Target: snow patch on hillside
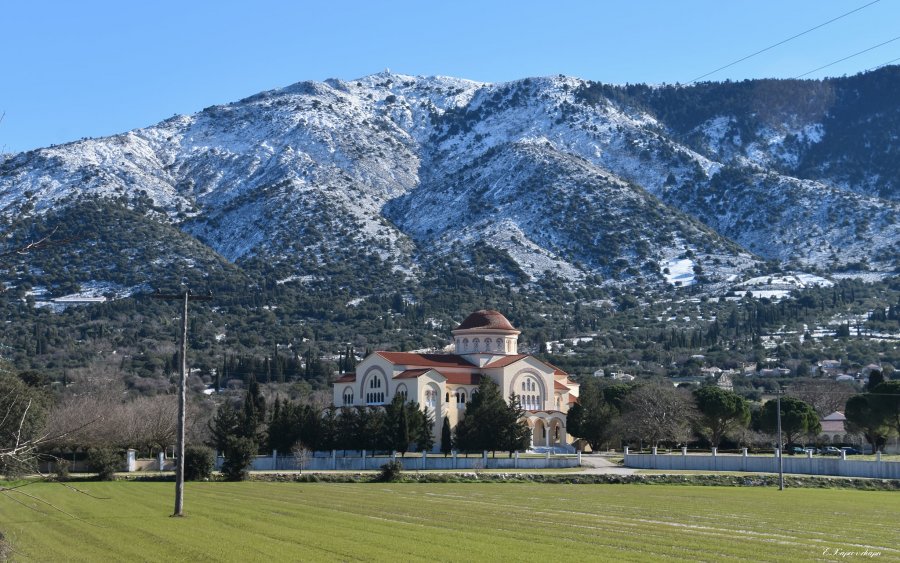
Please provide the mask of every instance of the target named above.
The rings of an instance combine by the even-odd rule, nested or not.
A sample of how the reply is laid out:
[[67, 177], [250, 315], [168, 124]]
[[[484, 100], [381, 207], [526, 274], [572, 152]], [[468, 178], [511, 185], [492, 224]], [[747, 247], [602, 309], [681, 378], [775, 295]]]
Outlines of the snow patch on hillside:
[[668, 284], [679, 286], [688, 286], [695, 283], [694, 262], [691, 258], [679, 258], [663, 263], [663, 274]]

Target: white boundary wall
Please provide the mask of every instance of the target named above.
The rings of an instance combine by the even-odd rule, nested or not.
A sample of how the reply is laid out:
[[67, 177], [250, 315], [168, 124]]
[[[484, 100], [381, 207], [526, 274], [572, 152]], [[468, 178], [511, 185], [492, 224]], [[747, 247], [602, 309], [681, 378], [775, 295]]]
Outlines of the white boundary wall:
[[[402, 463], [404, 470], [458, 470], [503, 469], [538, 469], [579, 467], [581, 463], [580, 452], [573, 456], [560, 456], [547, 453], [539, 457], [521, 457], [517, 451], [511, 458], [506, 452], [498, 452], [496, 457], [490, 457], [486, 451], [481, 456], [470, 454], [466, 457], [454, 452], [446, 457], [433, 455], [412, 454], [402, 457], [397, 454], [374, 456], [370, 453], [363, 452], [348, 452], [352, 455], [337, 456], [337, 452], [317, 452], [304, 461], [302, 469], [310, 471], [326, 471], [330, 470], [345, 471], [378, 470], [384, 464], [394, 459]], [[299, 470], [295, 456], [283, 455], [274, 452], [268, 456], [255, 456], [250, 470], [263, 471]], [[216, 467], [220, 469], [224, 458], [216, 457]]]
[[[633, 454], [626, 451], [624, 461], [626, 467], [635, 468], [665, 470], [738, 471], [760, 473], [778, 473], [778, 455], [768, 456], [732, 455], [712, 454], [708, 455], [666, 454]], [[817, 457], [807, 456], [783, 456], [783, 472], [791, 474], [803, 474], [887, 479], [900, 479], [900, 462], [886, 461], [861, 461], [851, 460], [841, 457]]]

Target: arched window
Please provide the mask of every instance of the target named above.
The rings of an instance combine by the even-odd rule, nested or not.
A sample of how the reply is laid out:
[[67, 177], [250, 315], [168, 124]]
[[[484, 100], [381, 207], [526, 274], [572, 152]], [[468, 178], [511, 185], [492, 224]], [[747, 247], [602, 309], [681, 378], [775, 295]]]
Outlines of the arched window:
[[401, 384], [396, 390], [396, 394], [402, 397], [405, 402], [407, 399], [408, 392], [407, 388], [405, 384]]
[[497, 338], [496, 341], [496, 348], [498, 352], [503, 351], [503, 341], [501, 338]]
[[385, 403], [385, 393], [380, 389], [383, 389], [383, 385], [381, 377], [377, 374], [373, 374], [369, 379], [368, 388], [366, 395], [366, 403], [370, 405], [381, 404]]
[[542, 386], [535, 375], [529, 374], [524, 374], [520, 384], [523, 392], [523, 397], [521, 401], [523, 406], [527, 410], [539, 410], [543, 408]]
[[425, 405], [432, 408], [436, 407], [438, 392], [430, 389], [426, 389], [425, 394]]
[[458, 389], [455, 393], [455, 397], [457, 405], [457, 408], [464, 408], [466, 401], [466, 393], [464, 389]]
[[491, 340], [488, 338], [486, 338], [484, 342], [484, 350], [485, 352], [489, 352], [491, 348]]
[[480, 340], [477, 338], [476, 338], [472, 341], [473, 347], [473, 351], [478, 353], [479, 349]]
[[347, 387], [344, 391], [343, 396], [343, 403], [345, 406], [352, 405], [354, 399], [353, 395], [353, 391], [351, 387]]
[[447, 391], [445, 397], [445, 402], [448, 403], [450, 402], [450, 395], [449, 391]]
[[463, 342], [463, 351], [467, 352], [468, 350], [469, 343], [468, 339], [464, 339]]

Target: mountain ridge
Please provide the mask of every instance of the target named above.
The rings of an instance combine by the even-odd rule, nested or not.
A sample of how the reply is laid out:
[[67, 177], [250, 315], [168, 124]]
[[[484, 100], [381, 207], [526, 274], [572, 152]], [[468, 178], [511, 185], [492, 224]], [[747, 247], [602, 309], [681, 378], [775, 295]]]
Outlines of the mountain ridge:
[[[756, 270], [765, 259], [824, 272], [860, 267], [888, 273], [897, 270], [900, 238], [898, 191], [885, 160], [850, 151], [834, 157], [836, 140], [855, 132], [864, 144], [896, 134], [860, 129], [865, 117], [848, 92], [852, 87], [877, 97], [873, 112], [890, 127], [900, 110], [883, 99], [886, 85], [900, 84], [898, 66], [862, 75], [822, 81], [755, 81], [687, 86], [609, 86], [564, 76], [529, 78], [494, 85], [448, 77], [418, 77], [384, 72], [349, 81], [300, 82], [122, 134], [9, 155], [0, 160], [0, 215], [8, 228], [80, 200], [98, 197], [140, 211], [147, 219], [174, 226], [236, 265], [261, 257], [299, 276], [314, 274], [300, 252], [326, 262], [347, 249], [376, 255], [390, 272], [411, 276], [452, 253], [470, 260], [474, 246], [489, 247], [516, 262], [509, 282], [524, 287], [549, 271], [574, 284], [667, 288], [666, 264], [687, 254], [701, 272], [694, 280], [717, 288]], [[877, 177], [847, 167], [868, 161], [878, 172]], [[811, 100], [797, 100], [798, 91], [815, 93]], [[706, 105], [683, 107], [697, 98]]]

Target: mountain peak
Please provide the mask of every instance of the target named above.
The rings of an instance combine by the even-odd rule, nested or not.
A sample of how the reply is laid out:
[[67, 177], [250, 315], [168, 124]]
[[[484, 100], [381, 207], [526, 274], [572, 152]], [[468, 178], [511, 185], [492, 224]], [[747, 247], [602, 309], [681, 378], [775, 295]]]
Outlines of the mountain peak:
[[867, 74], [838, 81], [767, 81], [670, 87], [612, 86], [559, 75], [492, 84], [442, 76], [410, 76], [386, 70], [354, 80], [303, 81], [124, 134], [15, 155], [0, 161], [0, 212], [11, 226], [92, 198], [115, 203], [180, 230], [236, 264], [259, 258], [309, 276], [322, 262], [372, 256], [397, 273], [410, 277], [451, 255], [469, 260], [474, 268], [523, 286], [551, 274], [576, 287], [589, 279], [612, 286], [667, 287], [666, 263], [689, 261], [697, 282], [723, 285], [764, 258], [824, 271], [857, 266], [888, 273], [897, 267], [900, 234], [895, 145], [878, 140], [900, 127], [894, 92], [900, 85], [896, 73]]

